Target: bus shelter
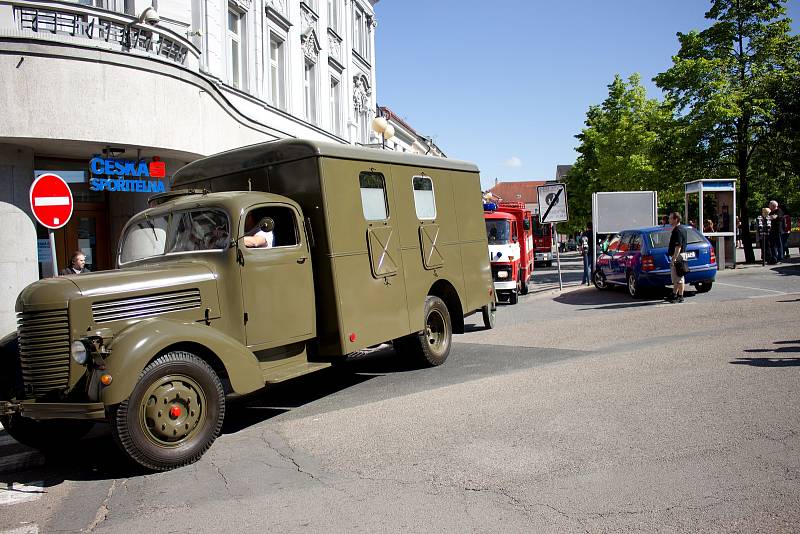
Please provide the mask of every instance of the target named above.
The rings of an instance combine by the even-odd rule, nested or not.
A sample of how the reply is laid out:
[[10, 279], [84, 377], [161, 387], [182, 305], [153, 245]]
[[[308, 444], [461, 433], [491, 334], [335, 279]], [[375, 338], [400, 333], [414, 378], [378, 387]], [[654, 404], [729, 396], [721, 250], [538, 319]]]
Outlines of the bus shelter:
[[684, 213], [685, 223], [693, 225], [705, 235], [714, 246], [716, 253], [719, 268], [735, 268], [736, 260], [737, 227], [736, 220], [736, 179], [702, 179], [685, 183], [685, 208]]

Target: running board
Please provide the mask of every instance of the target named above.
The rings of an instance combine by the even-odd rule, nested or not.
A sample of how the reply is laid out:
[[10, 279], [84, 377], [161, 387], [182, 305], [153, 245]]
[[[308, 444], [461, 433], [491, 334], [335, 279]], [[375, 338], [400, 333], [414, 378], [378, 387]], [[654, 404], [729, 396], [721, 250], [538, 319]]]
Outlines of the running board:
[[318, 370], [330, 367], [331, 363], [317, 362], [308, 362], [305, 350], [302, 353], [292, 357], [281, 360], [261, 363], [262, 378], [265, 384], [273, 384], [281, 382], [307, 374]]

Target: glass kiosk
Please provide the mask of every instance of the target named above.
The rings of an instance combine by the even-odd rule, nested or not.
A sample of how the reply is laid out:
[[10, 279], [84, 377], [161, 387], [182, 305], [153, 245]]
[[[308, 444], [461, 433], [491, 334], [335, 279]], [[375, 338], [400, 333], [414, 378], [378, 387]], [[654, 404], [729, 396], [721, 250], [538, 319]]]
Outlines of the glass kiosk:
[[685, 183], [685, 208], [684, 215], [686, 224], [692, 224], [705, 235], [714, 246], [719, 268], [735, 268], [736, 260], [737, 225], [736, 220], [736, 179], [702, 179]]

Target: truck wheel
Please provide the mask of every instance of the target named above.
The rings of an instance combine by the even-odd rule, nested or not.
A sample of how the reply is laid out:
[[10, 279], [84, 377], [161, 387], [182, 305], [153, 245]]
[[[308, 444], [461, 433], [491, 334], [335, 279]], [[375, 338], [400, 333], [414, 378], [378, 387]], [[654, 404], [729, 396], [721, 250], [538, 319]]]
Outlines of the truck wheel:
[[63, 419], [41, 420], [34, 420], [15, 414], [11, 416], [0, 416], [0, 422], [11, 437], [20, 443], [46, 452], [52, 450], [61, 449], [67, 444], [73, 443], [79, 440], [93, 428], [95, 422], [86, 420], [67, 420]]
[[482, 307], [482, 313], [484, 325], [486, 330], [493, 329], [495, 325], [496, 317], [496, 308], [497, 310], [496, 302], [493, 300], [492, 302]]
[[425, 329], [420, 333], [406, 336], [395, 342], [396, 348], [403, 352], [407, 351], [412, 353], [426, 366], [438, 366], [445, 362], [449, 354], [452, 336], [452, 327], [449, 312], [444, 302], [436, 296], [427, 296], [425, 303], [424, 311], [425, 321]]
[[518, 295], [517, 290], [512, 290], [509, 294], [509, 304], [514, 305], [518, 303]]
[[161, 356], [152, 362], [142, 371], [130, 397], [119, 405], [111, 418], [113, 436], [122, 450], [132, 459], [144, 467], [156, 471], [164, 471], [193, 463], [203, 455], [219, 435], [225, 412], [225, 398], [222, 385], [217, 375], [207, 363], [192, 353], [175, 351]]
[[528, 294], [529, 290], [529, 286], [528, 279], [525, 275], [524, 269], [520, 269], [519, 276], [520, 281], [521, 279], [520, 294], [524, 295]]

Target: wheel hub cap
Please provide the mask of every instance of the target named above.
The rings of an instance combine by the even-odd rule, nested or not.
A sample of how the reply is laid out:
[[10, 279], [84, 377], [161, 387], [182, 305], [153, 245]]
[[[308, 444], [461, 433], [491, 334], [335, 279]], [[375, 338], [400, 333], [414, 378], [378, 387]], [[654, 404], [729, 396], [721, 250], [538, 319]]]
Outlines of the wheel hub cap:
[[198, 429], [198, 425], [202, 419], [203, 404], [199, 386], [187, 377], [165, 377], [151, 386], [148, 390], [144, 398], [141, 412], [143, 425], [148, 434], [157, 442], [174, 444], [190, 436]]

